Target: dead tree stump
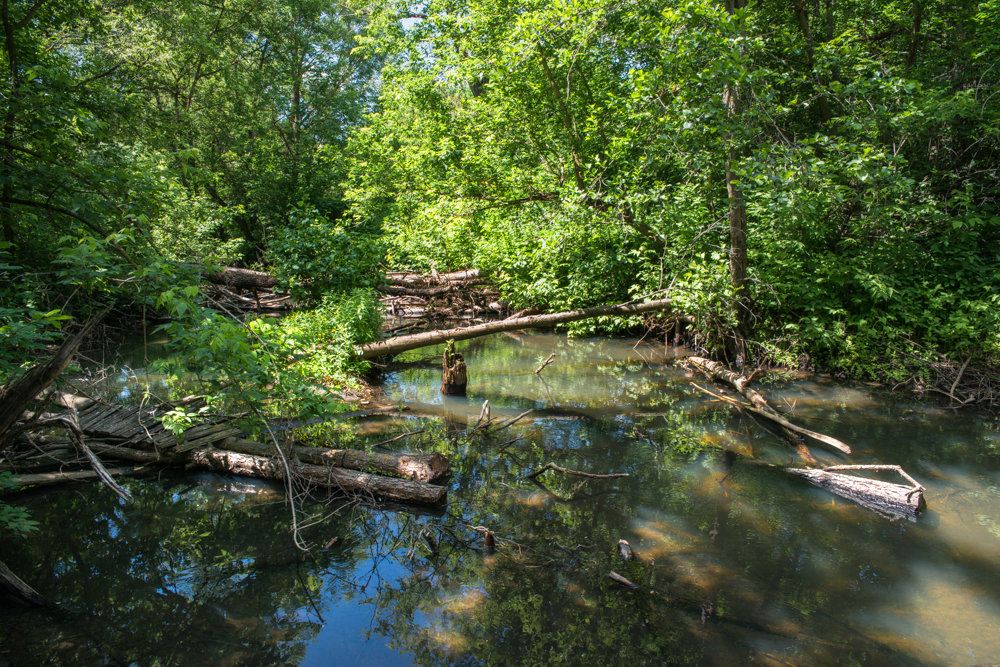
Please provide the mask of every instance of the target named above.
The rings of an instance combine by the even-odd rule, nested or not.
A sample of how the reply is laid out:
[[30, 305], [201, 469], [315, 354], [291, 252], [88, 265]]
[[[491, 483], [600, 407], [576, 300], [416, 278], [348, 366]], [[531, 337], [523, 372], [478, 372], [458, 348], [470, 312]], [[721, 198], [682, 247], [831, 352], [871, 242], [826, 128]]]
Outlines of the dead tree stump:
[[463, 356], [455, 350], [455, 342], [452, 340], [447, 342], [443, 357], [443, 369], [441, 393], [448, 395], [465, 396], [467, 385], [467, 371]]

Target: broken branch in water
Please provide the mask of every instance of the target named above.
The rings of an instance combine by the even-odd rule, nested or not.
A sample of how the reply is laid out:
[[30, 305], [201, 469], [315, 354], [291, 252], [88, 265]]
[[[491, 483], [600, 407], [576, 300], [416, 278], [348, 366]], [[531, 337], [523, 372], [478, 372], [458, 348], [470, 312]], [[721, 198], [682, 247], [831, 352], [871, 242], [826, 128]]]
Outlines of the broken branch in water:
[[556, 355], [553, 351], [533, 372], [533, 374], [537, 375], [549, 365], [555, 358]]
[[[687, 362], [708, 376], [730, 385], [746, 398], [753, 405], [745, 405], [730, 401], [742, 408], [776, 423], [784, 429], [792, 433], [806, 436], [828, 445], [846, 454], [851, 454], [850, 446], [834, 438], [796, 425], [780, 415], [777, 411], [773, 409], [763, 396], [748, 386], [749, 379], [730, 370], [720, 363], [699, 357], [688, 357]], [[794, 441], [794, 436], [785, 435]]]
[[525, 477], [530, 478], [534, 478], [540, 475], [546, 471], [551, 470], [573, 476], [596, 479], [606, 479], [626, 477], [631, 476], [627, 473], [605, 474], [597, 474], [589, 473], [567, 469], [550, 462]]

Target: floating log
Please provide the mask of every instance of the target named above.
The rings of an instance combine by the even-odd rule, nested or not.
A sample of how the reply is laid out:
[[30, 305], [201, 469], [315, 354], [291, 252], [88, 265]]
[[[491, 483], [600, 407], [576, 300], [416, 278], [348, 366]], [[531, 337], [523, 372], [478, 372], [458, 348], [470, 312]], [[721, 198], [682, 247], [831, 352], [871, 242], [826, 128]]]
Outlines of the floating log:
[[786, 435], [792, 442], [796, 440], [795, 434], [807, 436], [834, 448], [846, 454], [851, 454], [851, 449], [849, 445], [829, 436], [800, 427], [786, 419], [770, 406], [764, 397], [749, 386], [750, 379], [730, 370], [720, 363], [700, 357], [693, 357], [686, 358], [687, 362], [695, 366], [711, 377], [730, 385], [751, 402], [752, 406], [739, 406], [747, 410], [772, 421], [791, 433]]
[[[924, 487], [917, 482], [898, 465], [854, 465], [852, 466], [832, 466], [819, 469], [803, 469], [787, 468], [788, 472], [804, 478], [810, 482], [835, 494], [853, 501], [866, 508], [894, 518], [904, 518], [912, 520], [927, 507], [923, 495]], [[909, 486], [859, 476], [842, 474], [836, 471], [857, 471], [859, 470], [886, 470], [898, 472], [903, 478], [910, 482]]]
[[[290, 448], [290, 453], [303, 462], [315, 465], [325, 465], [356, 470], [372, 471], [382, 474], [428, 482], [444, 477], [448, 474], [450, 465], [446, 457], [438, 453], [426, 455], [420, 454], [396, 454], [369, 452], [347, 449], [333, 449], [296, 446]], [[216, 446], [223, 449], [259, 456], [274, 456], [275, 451], [273, 446], [233, 437], [220, 441]]]
[[501, 332], [527, 328], [544, 328], [579, 320], [605, 316], [627, 316], [652, 312], [669, 311], [673, 307], [670, 300], [664, 299], [641, 303], [627, 303], [589, 308], [557, 313], [508, 318], [504, 320], [465, 327], [453, 328], [405, 335], [364, 344], [354, 348], [353, 356], [357, 359], [372, 359], [383, 356], [395, 354], [412, 349], [443, 343], [449, 340], [459, 341]]
[[467, 371], [463, 356], [455, 350], [455, 341], [449, 341], [443, 354], [442, 377], [441, 393], [448, 395], [465, 396], [467, 388]]

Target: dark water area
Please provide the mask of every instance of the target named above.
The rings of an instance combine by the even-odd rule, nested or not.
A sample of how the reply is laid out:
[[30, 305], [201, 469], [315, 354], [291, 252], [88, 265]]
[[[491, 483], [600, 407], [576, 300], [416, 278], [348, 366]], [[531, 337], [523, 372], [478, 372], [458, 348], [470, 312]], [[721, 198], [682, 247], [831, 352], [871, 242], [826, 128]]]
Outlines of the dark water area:
[[[572, 340], [549, 334], [518, 334], [460, 343], [471, 376], [467, 400], [440, 396], [440, 349], [415, 350], [387, 377], [385, 398], [411, 407], [403, 418], [370, 418], [347, 424], [353, 438], [373, 443], [419, 429], [400, 450], [441, 451], [454, 462], [447, 505], [437, 510], [402, 508], [392, 511], [346, 502], [306, 502], [297, 517], [303, 539], [316, 547], [307, 554], [296, 549], [290, 534], [291, 516], [281, 487], [211, 474], [173, 473], [125, 481], [136, 502], [125, 505], [98, 485], [18, 495], [6, 501], [25, 506], [42, 526], [28, 537], [0, 536], [2, 559], [42, 594], [65, 605], [60, 610], [0, 609], [0, 664], [270, 665], [771, 664], [974, 665], [1000, 662], [1000, 437], [996, 421], [872, 388], [819, 379], [759, 381], [759, 390], [800, 424], [846, 441], [855, 449], [849, 458], [818, 445], [811, 450], [824, 463], [898, 463], [925, 486], [928, 509], [916, 522], [892, 521], [821, 490], [779, 469], [802, 462], [780, 439], [696, 389], [674, 358], [680, 351], [634, 340]], [[495, 421], [534, 411], [503, 430], [469, 436], [487, 400]], [[527, 475], [547, 463], [596, 474], [629, 473], [628, 478], [584, 479], [549, 471], [532, 480]], [[628, 540], [639, 558], [625, 563], [616, 552], [618, 539]], [[612, 570], [639, 586], [630, 591], [608, 577]], [[538, 376], [531, 373], [551, 351], [557, 358]], [[486, 529], [495, 534], [495, 550], [483, 540]]]

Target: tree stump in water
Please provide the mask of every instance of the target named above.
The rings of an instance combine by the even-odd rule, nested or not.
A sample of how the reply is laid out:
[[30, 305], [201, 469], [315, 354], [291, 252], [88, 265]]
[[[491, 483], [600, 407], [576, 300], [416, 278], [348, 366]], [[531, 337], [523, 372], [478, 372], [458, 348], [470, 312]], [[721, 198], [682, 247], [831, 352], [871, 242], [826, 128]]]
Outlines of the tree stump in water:
[[448, 395], [465, 396], [467, 384], [467, 371], [463, 356], [455, 350], [455, 342], [452, 340], [447, 342], [443, 357], [443, 369], [441, 393]]

